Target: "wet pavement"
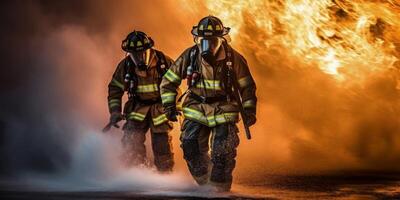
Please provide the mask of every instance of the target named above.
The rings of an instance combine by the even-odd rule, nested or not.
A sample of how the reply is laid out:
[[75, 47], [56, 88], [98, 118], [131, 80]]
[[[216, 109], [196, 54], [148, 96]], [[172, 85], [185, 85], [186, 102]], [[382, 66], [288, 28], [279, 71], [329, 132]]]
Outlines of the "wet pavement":
[[183, 199], [329, 199], [352, 200], [400, 199], [400, 174], [368, 173], [369, 174], [358, 173], [348, 173], [345, 175], [334, 175], [296, 176], [271, 175], [263, 181], [259, 181], [251, 184], [244, 182], [234, 185], [232, 193], [215, 193], [210, 191], [199, 189], [186, 189], [179, 191], [171, 191], [155, 189], [154, 191], [148, 190], [131, 192], [131, 191], [55, 191], [42, 191], [32, 190], [20, 185], [16, 186], [7, 185], [3, 183], [0, 193], [1, 199], [41, 199], [46, 200], [85, 199], [108, 200], [131, 199], [174, 199], [178, 200]]

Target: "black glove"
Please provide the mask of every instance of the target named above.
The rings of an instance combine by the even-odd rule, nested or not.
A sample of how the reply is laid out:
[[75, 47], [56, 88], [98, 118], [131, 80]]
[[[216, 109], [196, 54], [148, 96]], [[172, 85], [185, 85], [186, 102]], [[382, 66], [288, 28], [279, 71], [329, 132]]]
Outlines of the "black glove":
[[110, 123], [118, 128], [118, 127], [117, 123], [123, 119], [123, 115], [119, 112], [115, 112], [111, 113], [110, 119]]
[[167, 119], [171, 121], [175, 122], [179, 121], [177, 119], [177, 115], [179, 114], [176, 109], [176, 105], [174, 104], [166, 104], [168, 105], [164, 105], [164, 109]]
[[251, 110], [245, 110], [246, 125], [250, 127], [251, 126], [255, 124], [257, 120], [256, 121], [256, 116], [255, 111]]

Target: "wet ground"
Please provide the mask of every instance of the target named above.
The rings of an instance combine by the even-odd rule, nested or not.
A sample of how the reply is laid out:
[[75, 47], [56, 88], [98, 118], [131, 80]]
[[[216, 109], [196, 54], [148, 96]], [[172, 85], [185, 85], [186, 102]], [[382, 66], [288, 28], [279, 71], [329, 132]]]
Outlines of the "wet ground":
[[38, 199], [49, 200], [84, 199], [107, 200], [132, 199], [174, 199], [178, 200], [183, 199], [331, 199], [354, 200], [393, 199], [400, 199], [400, 174], [366, 173], [368, 174], [360, 173], [348, 174], [344, 175], [304, 176], [290, 176], [272, 175], [263, 181], [251, 184], [252, 185], [243, 182], [235, 185], [232, 193], [216, 193], [202, 189], [186, 189], [178, 191], [156, 190], [148, 190], [131, 192], [131, 191], [63, 191], [41, 191], [33, 190], [21, 185], [8, 185], [3, 183], [0, 193], [0, 199]]

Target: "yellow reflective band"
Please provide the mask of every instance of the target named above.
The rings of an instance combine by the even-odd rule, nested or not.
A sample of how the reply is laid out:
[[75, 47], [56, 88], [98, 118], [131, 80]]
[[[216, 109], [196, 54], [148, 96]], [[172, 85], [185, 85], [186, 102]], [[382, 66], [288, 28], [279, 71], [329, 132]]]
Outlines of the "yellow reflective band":
[[140, 113], [135, 112], [131, 112], [128, 116], [128, 119], [134, 119], [139, 121], [143, 121], [145, 119], [145, 115], [144, 115]]
[[215, 116], [208, 116], [207, 118], [208, 124], [211, 128], [212, 127], [216, 125], [216, 123]]
[[251, 84], [252, 82], [252, 80], [250, 76], [245, 76], [247, 77], [240, 78], [238, 81], [240, 87], [243, 88]]
[[165, 73], [164, 77], [165, 76], [170, 82], [180, 83], [181, 79], [181, 78], [170, 69]]
[[165, 92], [167, 93], [163, 93], [161, 96], [162, 102], [163, 104], [168, 103], [175, 102], [175, 99], [177, 94], [172, 92]]
[[192, 119], [200, 122], [207, 125], [208, 123], [207, 124], [207, 119], [205, 117], [202, 112], [186, 107], [183, 108], [183, 113], [186, 118]]
[[197, 88], [203, 88], [208, 89], [221, 90], [220, 80], [210, 80], [204, 79], [204, 83], [203, 80], [199, 80], [197, 84], [196, 85]]
[[136, 91], [136, 92], [141, 93], [145, 93], [154, 92], [158, 91], [158, 85], [156, 84], [149, 84], [145, 85], [138, 85]]
[[209, 30], [213, 30], [213, 29], [212, 25], [208, 25], [207, 29]]
[[119, 103], [122, 101], [119, 99], [111, 99], [110, 101], [109, 99], [109, 104], [114, 103]]
[[110, 103], [109, 106], [110, 109], [115, 107], [119, 107], [120, 105], [120, 103]]
[[122, 89], [123, 91], [124, 89], [124, 85], [120, 82], [115, 79], [112, 80], [112, 85], [116, 86]]
[[216, 30], [221, 30], [221, 26], [220, 25], [216, 25], [216, 29], [215, 27]]
[[204, 26], [202, 25], [200, 25], [199, 28], [199, 30], [204, 30]]
[[150, 42], [149, 41], [146, 37], [144, 40], [145, 45], [146, 44]]
[[142, 42], [141, 41], [137, 41], [137, 46], [139, 46], [137, 47], [142, 46]]
[[161, 124], [167, 121], [168, 121], [168, 120], [165, 114], [162, 114], [154, 118], [153, 119], [153, 124], [156, 126]]
[[247, 100], [243, 102], [243, 106], [244, 108], [255, 107], [255, 101], [252, 99], [248, 100]]
[[131, 48], [132, 47], [134, 47], [134, 44], [132, 40], [130, 43]]
[[221, 124], [229, 122], [233, 122], [237, 121], [238, 117], [238, 113], [235, 112], [225, 113], [213, 116], [209, 116], [205, 117], [203, 113], [194, 109], [188, 108], [189, 107], [184, 107], [183, 109], [183, 113], [185, 117], [186, 118], [197, 121], [209, 127], [213, 127], [217, 125], [217, 124]]

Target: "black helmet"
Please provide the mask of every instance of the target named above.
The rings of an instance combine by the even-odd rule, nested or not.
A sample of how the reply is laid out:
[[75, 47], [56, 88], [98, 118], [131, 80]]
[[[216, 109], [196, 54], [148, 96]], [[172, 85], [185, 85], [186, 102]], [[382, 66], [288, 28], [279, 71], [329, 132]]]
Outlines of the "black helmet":
[[230, 29], [229, 27], [224, 27], [221, 20], [219, 18], [210, 15], [210, 16], [205, 17], [200, 20], [197, 26], [193, 26], [193, 28], [191, 32], [194, 36], [206, 37], [210, 37], [214, 36], [221, 37], [229, 33]]
[[154, 46], [154, 41], [143, 32], [141, 31], [135, 31], [135, 30], [129, 34], [128, 35], [125, 40], [122, 41], [122, 45], [121, 46], [124, 51], [129, 52], [133, 52], [142, 51], [148, 49], [149, 49]]

